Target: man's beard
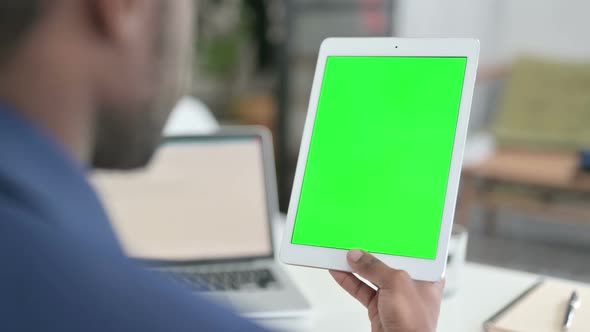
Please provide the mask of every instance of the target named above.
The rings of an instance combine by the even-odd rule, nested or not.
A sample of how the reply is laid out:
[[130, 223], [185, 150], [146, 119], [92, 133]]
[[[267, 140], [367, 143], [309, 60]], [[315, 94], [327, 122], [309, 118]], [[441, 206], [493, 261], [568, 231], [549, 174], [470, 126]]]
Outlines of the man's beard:
[[151, 109], [145, 109], [134, 113], [133, 119], [121, 119], [121, 114], [130, 113], [119, 110], [108, 109], [102, 109], [97, 112], [95, 141], [92, 159], [92, 167], [102, 169], [118, 169], [125, 170], [139, 168], [145, 166], [150, 160], [160, 141], [162, 128], [164, 120], [157, 119], [157, 113], [161, 113], [152, 106]]

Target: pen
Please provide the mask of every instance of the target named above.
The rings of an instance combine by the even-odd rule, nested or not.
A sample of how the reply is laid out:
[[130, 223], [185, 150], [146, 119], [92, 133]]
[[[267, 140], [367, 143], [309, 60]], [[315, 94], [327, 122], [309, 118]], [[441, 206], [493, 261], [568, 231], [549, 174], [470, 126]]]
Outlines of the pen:
[[562, 328], [562, 331], [566, 331], [570, 329], [574, 316], [575, 311], [580, 307], [581, 303], [581, 302], [576, 291], [574, 290], [571, 294], [565, 314], [564, 320]]

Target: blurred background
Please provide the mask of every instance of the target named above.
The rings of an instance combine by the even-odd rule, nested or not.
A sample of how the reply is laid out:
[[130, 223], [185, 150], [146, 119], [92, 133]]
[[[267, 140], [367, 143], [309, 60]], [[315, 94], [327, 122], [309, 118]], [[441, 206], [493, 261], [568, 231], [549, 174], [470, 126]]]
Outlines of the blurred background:
[[268, 127], [274, 133], [281, 211], [287, 209], [318, 49], [325, 37], [364, 36], [435, 37], [473, 37], [481, 40], [480, 66], [473, 105], [456, 221], [469, 229], [467, 260], [538, 273], [590, 282], [590, 173], [586, 173], [590, 160], [584, 151], [590, 150], [590, 22], [587, 18], [590, 2], [583, 0], [451, 0], [442, 2], [435, 0], [203, 0], [199, 2], [197, 54], [193, 95], [201, 101], [220, 124], [256, 124]]

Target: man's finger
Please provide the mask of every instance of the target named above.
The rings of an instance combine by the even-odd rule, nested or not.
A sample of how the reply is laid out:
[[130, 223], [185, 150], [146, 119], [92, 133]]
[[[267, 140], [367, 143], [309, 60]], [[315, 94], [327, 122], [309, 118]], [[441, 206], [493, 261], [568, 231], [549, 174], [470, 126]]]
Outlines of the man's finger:
[[351, 273], [346, 272], [334, 271], [331, 270], [330, 273], [335, 280], [341, 287], [362, 304], [367, 308], [375, 295], [376, 291], [357, 278]]
[[347, 259], [353, 271], [377, 286], [380, 288], [393, 288], [396, 283], [403, 282], [410, 280], [409, 276], [403, 271], [392, 269], [372, 255], [366, 252], [359, 250], [350, 250], [347, 255]]

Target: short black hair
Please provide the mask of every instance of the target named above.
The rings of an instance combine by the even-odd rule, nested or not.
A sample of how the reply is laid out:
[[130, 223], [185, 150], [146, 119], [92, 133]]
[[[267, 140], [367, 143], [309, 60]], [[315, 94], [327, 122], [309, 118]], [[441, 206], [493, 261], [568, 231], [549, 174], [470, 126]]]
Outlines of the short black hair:
[[0, 64], [6, 60], [22, 40], [24, 36], [34, 25], [40, 16], [46, 0], [0, 0]]

